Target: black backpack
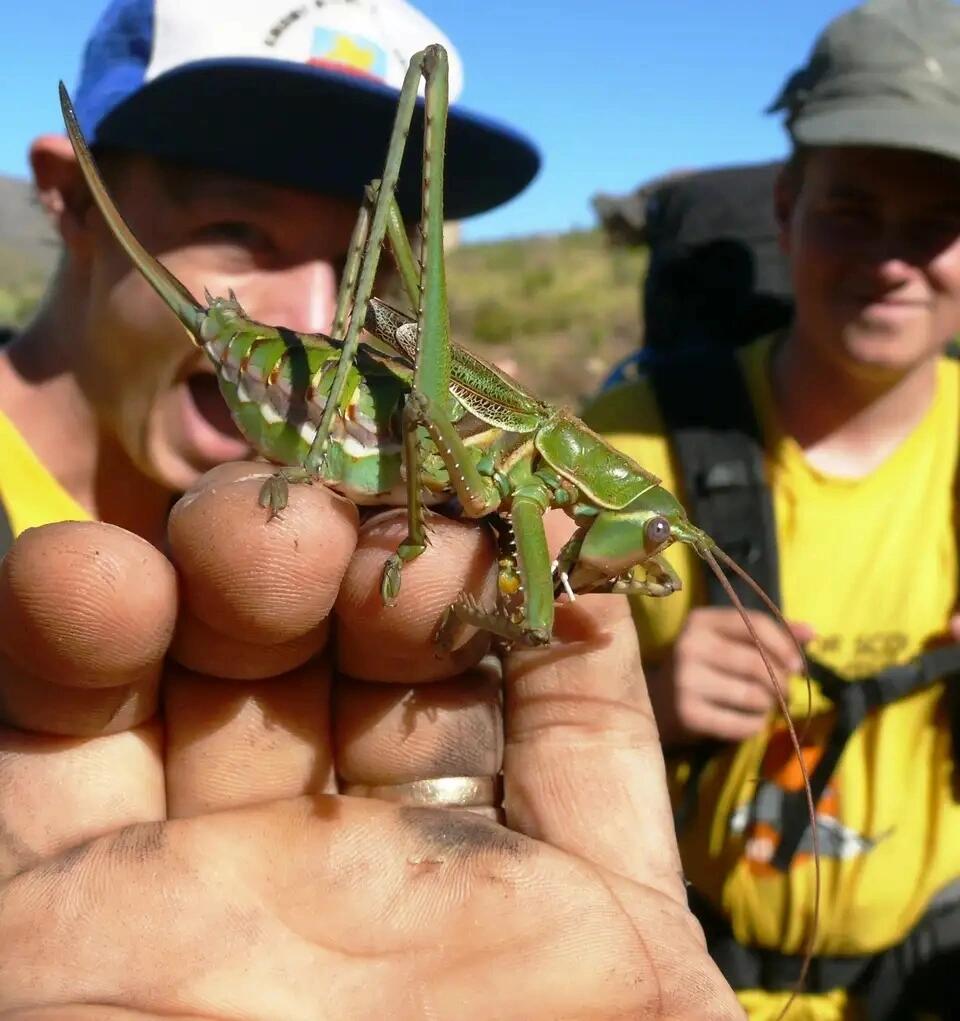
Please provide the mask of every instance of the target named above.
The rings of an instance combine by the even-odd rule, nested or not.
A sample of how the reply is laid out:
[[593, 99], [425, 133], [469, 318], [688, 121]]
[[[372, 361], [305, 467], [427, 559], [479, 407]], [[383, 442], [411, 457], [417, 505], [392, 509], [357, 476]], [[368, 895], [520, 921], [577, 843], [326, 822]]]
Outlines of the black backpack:
[[773, 207], [774, 183], [782, 164], [774, 162], [720, 168], [656, 179], [625, 198], [595, 197], [594, 207], [613, 242], [648, 245], [649, 263], [643, 290], [644, 347], [613, 370], [612, 381], [657, 354], [710, 346], [736, 347], [787, 324], [793, 310], [788, 264], [780, 249]]

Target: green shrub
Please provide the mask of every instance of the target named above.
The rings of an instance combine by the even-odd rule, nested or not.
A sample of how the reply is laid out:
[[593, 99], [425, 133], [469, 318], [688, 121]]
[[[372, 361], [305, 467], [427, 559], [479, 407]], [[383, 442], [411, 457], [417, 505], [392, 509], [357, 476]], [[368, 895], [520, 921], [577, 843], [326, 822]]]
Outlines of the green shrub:
[[473, 339], [481, 343], [490, 344], [502, 343], [511, 339], [515, 331], [515, 324], [513, 318], [505, 307], [495, 300], [487, 300], [478, 306], [474, 313], [472, 333]]

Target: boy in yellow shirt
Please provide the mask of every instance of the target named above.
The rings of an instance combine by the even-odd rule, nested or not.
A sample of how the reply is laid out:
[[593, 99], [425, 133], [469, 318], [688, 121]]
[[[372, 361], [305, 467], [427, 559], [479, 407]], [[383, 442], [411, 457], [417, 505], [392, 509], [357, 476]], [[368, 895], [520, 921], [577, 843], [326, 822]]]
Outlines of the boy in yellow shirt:
[[[781, 607], [817, 667], [813, 717], [804, 740], [808, 769], [827, 759], [817, 794], [823, 882], [815, 964], [794, 1018], [913, 1017], [922, 1002], [951, 1017], [960, 984], [946, 961], [960, 949], [960, 812], [952, 786], [956, 757], [948, 722], [945, 683], [929, 673], [939, 661], [930, 650], [948, 640], [958, 578], [955, 495], [960, 417], [960, 364], [944, 357], [946, 342], [960, 330], [960, 8], [943, 0], [907, 4], [873, 1], [837, 19], [822, 34], [807, 66], [791, 77], [779, 98], [795, 150], [776, 185], [776, 212], [791, 265], [796, 307], [791, 327], [737, 352], [747, 400], [756, 416], [774, 517]], [[799, 775], [773, 706], [763, 666], [733, 609], [707, 605], [702, 570], [683, 547], [671, 555], [685, 587], [667, 600], [636, 599], [634, 608], [662, 739], [676, 755], [673, 773], [683, 867], [712, 952], [753, 1020], [777, 1017], [796, 978], [812, 922], [813, 869], [809, 826], [796, 816]], [[685, 488], [649, 378], [606, 392], [587, 414], [588, 421], [683, 497]], [[752, 611], [798, 714], [806, 712], [806, 693], [790, 643], [764, 612]], [[917, 670], [890, 670], [914, 661]]]

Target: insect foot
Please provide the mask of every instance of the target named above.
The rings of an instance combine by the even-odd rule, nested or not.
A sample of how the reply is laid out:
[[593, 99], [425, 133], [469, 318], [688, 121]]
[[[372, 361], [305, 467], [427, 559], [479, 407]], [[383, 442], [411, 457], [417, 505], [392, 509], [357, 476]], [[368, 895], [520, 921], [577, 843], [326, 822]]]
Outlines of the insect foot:
[[405, 413], [409, 415], [413, 421], [420, 425], [425, 425], [429, 422], [430, 400], [426, 395], [417, 390], [412, 390], [407, 396], [405, 408]]
[[521, 644], [532, 647], [539, 647], [551, 644], [551, 634], [549, 630], [541, 628], [528, 629], [521, 630], [520, 640]]
[[261, 488], [258, 498], [258, 505], [269, 510], [269, 521], [275, 517], [287, 507], [289, 499], [289, 486], [295, 484], [310, 484], [321, 479], [315, 471], [304, 468], [285, 468], [267, 478]]
[[268, 477], [262, 485], [258, 498], [258, 504], [269, 511], [269, 520], [271, 520], [287, 507], [288, 501], [288, 482], [282, 473], [277, 473]]
[[485, 610], [476, 598], [468, 593], [461, 592], [442, 617], [435, 633], [435, 640], [439, 641], [448, 640], [455, 620], [489, 632], [504, 639], [507, 643], [533, 647], [548, 645], [551, 641], [551, 632], [549, 628], [538, 628], [525, 627], [523, 623], [515, 620], [501, 610]]
[[381, 581], [381, 598], [385, 606], [394, 606], [398, 599], [401, 587], [401, 572], [402, 562], [399, 555], [395, 554], [389, 557], [384, 566]]

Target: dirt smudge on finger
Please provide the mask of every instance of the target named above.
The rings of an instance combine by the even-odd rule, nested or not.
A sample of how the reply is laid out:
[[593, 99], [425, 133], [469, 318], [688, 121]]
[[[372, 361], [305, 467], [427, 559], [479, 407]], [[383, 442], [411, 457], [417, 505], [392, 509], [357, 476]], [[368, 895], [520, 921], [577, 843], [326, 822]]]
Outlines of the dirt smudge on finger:
[[87, 857], [90, 853], [96, 837], [83, 843], [70, 848], [38, 867], [40, 872], [47, 877], [63, 877], [74, 871]]
[[131, 825], [123, 828], [112, 839], [107, 848], [107, 854], [125, 864], [139, 865], [157, 857], [165, 849], [167, 842], [165, 824], [161, 822], [151, 822]]

